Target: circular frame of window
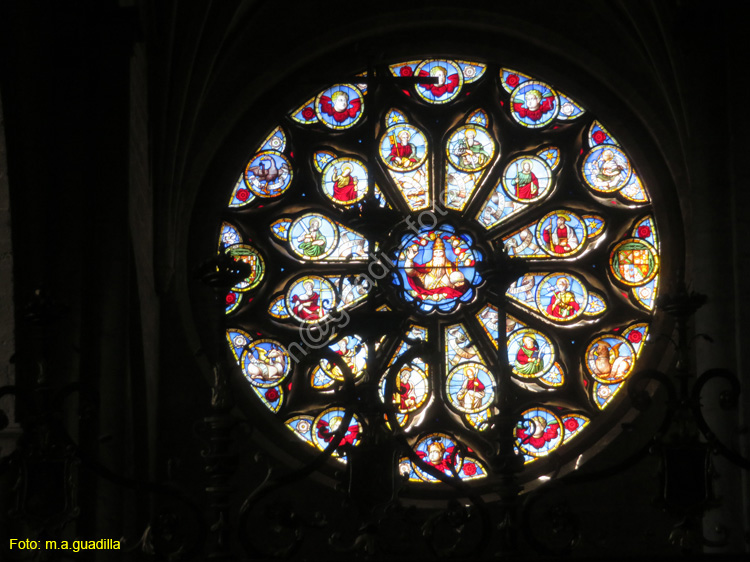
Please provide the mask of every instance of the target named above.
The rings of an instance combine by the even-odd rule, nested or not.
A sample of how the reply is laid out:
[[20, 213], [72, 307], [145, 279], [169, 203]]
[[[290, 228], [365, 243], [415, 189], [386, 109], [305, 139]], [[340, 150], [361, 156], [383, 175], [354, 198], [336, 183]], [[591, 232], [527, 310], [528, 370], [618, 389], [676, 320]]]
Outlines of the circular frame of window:
[[656, 300], [682, 262], [682, 249], [672, 233], [680, 219], [662, 211], [672, 191], [661, 187], [664, 170], [617, 112], [564, 76], [478, 57], [424, 55], [389, 59], [302, 92], [281, 87], [277, 113], [265, 112], [241, 141], [247, 152], [235, 175], [215, 188], [209, 209], [224, 204], [212, 228], [203, 217], [199, 247], [213, 243], [211, 251], [243, 263], [245, 277], [225, 292], [224, 327], [203, 325], [204, 339], [220, 336], [238, 405], [263, 428], [264, 444], [283, 458], [318, 455], [328, 447], [334, 451], [323, 473], [331, 474], [346, 461], [346, 453], [379, 435], [392, 434], [398, 456], [392, 468], [420, 498], [454, 492], [440, 475], [465, 481], [481, 492], [493, 488], [493, 450], [500, 439], [501, 413], [511, 416], [515, 450], [524, 460], [520, 480], [532, 487], [551, 474], [563, 474], [600, 451], [635, 414], [624, 390], [636, 371], [655, 364], [663, 348], [652, 336], [668, 328], [670, 322], [656, 311]]

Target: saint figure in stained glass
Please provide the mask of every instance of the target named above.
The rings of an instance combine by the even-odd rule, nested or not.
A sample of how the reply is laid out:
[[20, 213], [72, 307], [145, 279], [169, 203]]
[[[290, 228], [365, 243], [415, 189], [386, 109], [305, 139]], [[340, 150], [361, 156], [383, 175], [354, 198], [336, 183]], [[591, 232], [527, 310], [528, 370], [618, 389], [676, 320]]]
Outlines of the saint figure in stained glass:
[[542, 357], [540, 355], [539, 345], [534, 337], [530, 335], [525, 335], [522, 339], [522, 343], [517, 352], [514, 365], [514, 372], [526, 376], [535, 374], [543, 370], [544, 364]]
[[[318, 257], [325, 253], [327, 244], [327, 238], [320, 232], [321, 221], [315, 218], [310, 220], [308, 230], [297, 237], [298, 249], [308, 257]], [[304, 227], [303, 222], [298, 224]]]
[[546, 309], [547, 314], [555, 318], [562, 319], [567, 319], [578, 315], [580, 308], [580, 304], [576, 299], [576, 295], [570, 290], [570, 281], [565, 277], [559, 277], [554, 284], [555, 289], [551, 296]]
[[[555, 219], [555, 224], [550, 224], [543, 229], [543, 239], [548, 249], [555, 254], [565, 255], [573, 252], [579, 245], [579, 238], [576, 233], [576, 229], [570, 224], [571, 216], [565, 213], [557, 213]], [[552, 223], [552, 218], [549, 222]]]
[[348, 164], [343, 164], [340, 174], [338, 168], [334, 167], [331, 180], [333, 183], [333, 198], [338, 201], [345, 203], [356, 201], [358, 196], [357, 191], [357, 187], [358, 179], [352, 175], [352, 166]]
[[506, 191], [512, 198], [521, 203], [528, 203], [536, 201], [546, 194], [550, 183], [551, 171], [546, 162], [540, 158], [535, 156], [515, 158], [506, 168], [503, 178]]
[[396, 136], [390, 135], [389, 139], [391, 143], [391, 148], [388, 160], [394, 166], [401, 169], [409, 169], [418, 163], [417, 152], [415, 145], [410, 142], [411, 134], [409, 130], [402, 128]]
[[436, 229], [425, 228], [417, 235], [407, 235], [402, 238], [401, 250], [397, 254], [397, 271], [393, 279], [405, 289], [404, 298], [411, 301], [416, 300], [424, 304], [420, 307], [427, 312], [436, 307], [444, 311], [454, 308], [457, 301], [466, 301], [471, 299], [474, 293], [472, 287], [481, 280], [475, 267], [481, 259], [480, 253], [472, 247], [472, 240], [468, 235], [456, 234], [452, 226], [444, 225]]
[[477, 139], [477, 126], [469, 126], [458, 131], [453, 136], [450, 143], [451, 149], [449, 156], [451, 160], [459, 169], [467, 171], [479, 170], [485, 166], [490, 160], [492, 156], [485, 147], [489, 147], [490, 152], [493, 150], [493, 144], [486, 132], [481, 128], [479, 128], [481, 134]]

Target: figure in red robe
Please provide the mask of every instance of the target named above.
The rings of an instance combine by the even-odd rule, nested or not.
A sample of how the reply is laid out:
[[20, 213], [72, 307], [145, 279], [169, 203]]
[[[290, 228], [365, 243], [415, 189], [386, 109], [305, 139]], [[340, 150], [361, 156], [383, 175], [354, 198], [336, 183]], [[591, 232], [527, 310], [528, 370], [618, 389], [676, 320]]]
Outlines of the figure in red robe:
[[569, 282], [566, 278], [562, 277], [556, 281], [556, 290], [551, 298], [547, 308], [547, 313], [555, 318], [566, 319], [575, 316], [580, 309], [580, 305], [575, 299], [575, 295], [569, 289]]
[[558, 437], [559, 424], [553, 423], [548, 425], [546, 420], [540, 416], [534, 416], [530, 421], [530, 426], [528, 429], [524, 428], [516, 428], [516, 436], [522, 439], [522, 444], [526, 444], [530, 445], [536, 449], [542, 448], [547, 443]]
[[440, 66], [435, 66], [428, 72], [424, 70], [420, 70], [419, 77], [437, 77], [439, 83], [435, 84], [419, 84], [420, 87], [430, 92], [436, 97], [441, 97], [447, 94], [452, 94], [459, 85], [459, 75], [455, 73], [448, 76], [446, 69]]
[[543, 98], [540, 91], [533, 89], [526, 92], [524, 96], [525, 100], [525, 104], [516, 102], [513, 103], [513, 111], [517, 113], [520, 118], [526, 118], [536, 122], [542, 119], [543, 115], [554, 109], [554, 99], [551, 95]]
[[418, 162], [416, 152], [416, 148], [413, 144], [409, 142], [411, 136], [408, 130], [404, 129], [398, 133], [398, 143], [392, 134], [390, 138], [391, 144], [391, 150], [389, 156], [389, 163], [400, 168], [408, 169]]
[[305, 293], [301, 295], [292, 295], [293, 311], [296, 316], [304, 320], [320, 320], [323, 316], [322, 311], [318, 303], [319, 299], [319, 294], [314, 292], [314, 283], [311, 281], [307, 281], [303, 283], [305, 289]]
[[414, 409], [417, 405], [417, 398], [415, 392], [414, 386], [411, 382], [411, 377], [412, 369], [406, 366], [399, 374], [397, 381], [394, 401], [400, 413], [404, 413]]
[[445, 244], [437, 233], [431, 233], [430, 238], [434, 240], [431, 260], [424, 264], [417, 264], [413, 262], [418, 252], [418, 246], [414, 245], [407, 249], [404, 268], [411, 290], [421, 299], [439, 300], [459, 297], [467, 291], [469, 286], [464, 276], [455, 264], [445, 257]]
[[566, 217], [561, 214], [556, 217], [556, 226], [551, 225], [544, 229], [543, 234], [543, 238], [549, 249], [558, 254], [563, 254], [568, 253], [574, 250], [578, 247], [579, 243], [574, 229], [566, 224]]
[[349, 102], [349, 98], [348, 94], [342, 91], [335, 91], [331, 97], [325, 96], [321, 96], [320, 101], [321, 112], [332, 117], [337, 123], [341, 123], [350, 118], [354, 118], [361, 111], [361, 99], [357, 98]]
[[460, 404], [467, 410], [477, 410], [481, 408], [483, 400], [485, 396], [485, 385], [477, 378], [477, 374], [475, 369], [471, 367], [466, 367], [465, 372], [466, 377], [464, 380], [461, 388], [456, 396]]
[[522, 162], [522, 168], [519, 172], [517, 168], [516, 178], [512, 181], [512, 185], [515, 187], [517, 199], [533, 199], [537, 197], [539, 193], [539, 183], [538, 179], [532, 171], [532, 162], [527, 159]]
[[357, 187], [358, 179], [351, 175], [352, 170], [352, 166], [345, 163], [342, 167], [341, 174], [338, 173], [338, 169], [334, 167], [332, 177], [333, 185], [333, 198], [337, 201], [344, 203], [350, 203], [356, 201], [358, 197]]

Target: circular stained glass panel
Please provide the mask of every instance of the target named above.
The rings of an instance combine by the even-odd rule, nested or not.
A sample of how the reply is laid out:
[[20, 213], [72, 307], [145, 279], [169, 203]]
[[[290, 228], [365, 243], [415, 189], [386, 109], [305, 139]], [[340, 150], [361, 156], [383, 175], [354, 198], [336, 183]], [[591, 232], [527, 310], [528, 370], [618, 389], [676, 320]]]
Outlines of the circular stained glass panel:
[[[306, 450], [322, 450], [336, 440], [336, 462], [351, 462], [345, 451], [391, 433], [398, 453], [392, 471], [421, 486], [442, 486], [427, 465], [446, 476], [478, 485], [497, 477], [489, 448], [473, 450], [470, 443], [513, 441], [527, 468], [521, 476], [530, 480], [579, 454], [618, 422], [601, 412], [620, 401], [648, 346], [656, 298], [664, 281], [661, 264], [664, 233], [639, 167], [611, 131], [565, 90], [529, 73], [486, 62], [425, 57], [394, 62], [357, 75], [356, 84], [332, 83], [305, 93], [259, 137], [247, 139], [250, 158], [237, 168], [238, 177], [220, 196], [227, 203], [213, 245], [251, 266], [251, 274], [226, 291], [226, 339], [255, 414], [270, 416]], [[515, 409], [512, 435], [500, 435], [499, 404]], [[545, 459], [554, 450], [556, 462]]]

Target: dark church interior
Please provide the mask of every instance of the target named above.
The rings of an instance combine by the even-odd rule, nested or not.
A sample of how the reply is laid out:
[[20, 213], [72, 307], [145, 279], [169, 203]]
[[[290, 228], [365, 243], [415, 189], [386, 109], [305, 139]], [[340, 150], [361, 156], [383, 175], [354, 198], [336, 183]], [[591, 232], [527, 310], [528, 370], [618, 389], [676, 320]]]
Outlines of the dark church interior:
[[[691, 0], [530, 3], [479, 0], [466, 4], [444, 1], [317, 3], [286, 0], [3, 0], [0, 17], [0, 560], [465, 560], [728, 561], [750, 559], [750, 327], [748, 221], [747, 154], [746, 20], [728, 3]], [[576, 464], [532, 480], [521, 478], [511, 442], [501, 436], [491, 466], [494, 477], [485, 485], [414, 484], [401, 478], [394, 466], [395, 444], [382, 439], [353, 450], [347, 465], [307, 450], [254, 398], [226, 348], [224, 307], [227, 284], [217, 273], [216, 242], [229, 194], [264, 135], [300, 104], [331, 84], [392, 61], [420, 60], [435, 56], [480, 61], [523, 70], [558, 86], [606, 123], [641, 167], [662, 233], [661, 284], [640, 369], [606, 413], [609, 430], [593, 431]]]

